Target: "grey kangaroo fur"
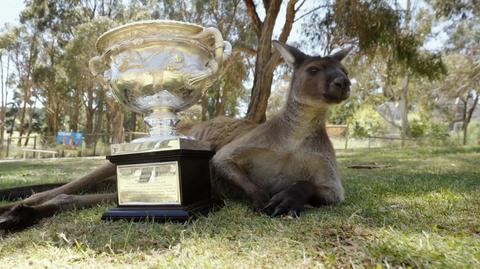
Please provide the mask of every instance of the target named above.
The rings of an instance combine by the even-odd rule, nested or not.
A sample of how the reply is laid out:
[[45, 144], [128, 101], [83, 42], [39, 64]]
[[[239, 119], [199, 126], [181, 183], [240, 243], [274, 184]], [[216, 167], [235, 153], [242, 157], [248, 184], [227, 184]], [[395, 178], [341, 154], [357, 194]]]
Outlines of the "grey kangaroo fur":
[[[212, 170], [212, 186], [215, 194], [222, 197], [237, 198], [249, 201], [254, 210], [273, 216], [285, 215], [298, 216], [306, 204], [317, 206], [339, 203], [344, 200], [344, 190], [338, 173], [334, 149], [327, 135], [325, 124], [326, 113], [330, 105], [339, 103], [350, 96], [350, 81], [341, 61], [350, 50], [342, 50], [327, 57], [309, 56], [290, 46], [275, 42], [274, 46], [294, 72], [286, 104], [280, 113], [262, 124], [257, 124], [244, 119], [234, 119], [221, 117], [187, 128], [180, 129], [184, 133], [209, 143], [216, 152], [211, 162]], [[19, 229], [27, 227], [44, 217], [48, 217], [62, 210], [92, 206], [103, 201], [112, 202], [116, 200], [116, 193], [77, 195], [73, 194], [98, 181], [115, 175], [115, 167], [111, 164], [107, 164], [88, 174], [61, 187], [36, 194], [20, 202], [0, 208], [0, 229]]]

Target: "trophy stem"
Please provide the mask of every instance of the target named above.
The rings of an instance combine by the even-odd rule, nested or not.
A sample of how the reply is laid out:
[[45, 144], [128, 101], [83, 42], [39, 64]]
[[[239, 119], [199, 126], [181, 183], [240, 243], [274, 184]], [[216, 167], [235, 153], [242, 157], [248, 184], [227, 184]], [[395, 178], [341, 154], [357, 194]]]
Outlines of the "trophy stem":
[[177, 137], [176, 129], [175, 128], [179, 121], [177, 114], [173, 109], [167, 108], [157, 108], [159, 109], [154, 109], [152, 113], [147, 116], [144, 120], [149, 127], [150, 127], [149, 132], [151, 138], [160, 139], [158, 140]]

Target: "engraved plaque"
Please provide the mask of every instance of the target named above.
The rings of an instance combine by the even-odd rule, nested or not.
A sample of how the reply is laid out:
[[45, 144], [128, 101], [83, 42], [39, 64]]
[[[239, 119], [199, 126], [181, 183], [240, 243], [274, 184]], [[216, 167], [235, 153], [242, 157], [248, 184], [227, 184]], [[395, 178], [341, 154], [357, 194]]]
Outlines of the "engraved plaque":
[[155, 163], [128, 165], [121, 165], [117, 166], [118, 198], [119, 205], [181, 205], [178, 162], [163, 162], [161, 163]]

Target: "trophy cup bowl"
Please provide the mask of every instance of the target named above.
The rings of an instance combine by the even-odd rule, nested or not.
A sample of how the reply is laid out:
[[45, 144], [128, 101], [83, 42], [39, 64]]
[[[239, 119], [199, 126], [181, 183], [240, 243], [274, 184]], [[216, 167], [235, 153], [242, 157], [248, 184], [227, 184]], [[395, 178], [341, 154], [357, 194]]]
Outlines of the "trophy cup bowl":
[[211, 198], [209, 160], [214, 154], [207, 145], [176, 133], [175, 127], [178, 122], [177, 112], [184, 110], [196, 103], [205, 91], [216, 80], [216, 75], [224, 60], [231, 53], [231, 45], [222, 39], [221, 33], [213, 27], [205, 28], [195, 24], [173, 21], [158, 20], [131, 23], [113, 29], [101, 35], [98, 39], [96, 45], [99, 55], [92, 58], [89, 63], [90, 69], [95, 76], [99, 77], [103, 85], [109, 85], [115, 98], [133, 111], [145, 114], [145, 121], [149, 127], [149, 136], [134, 140], [129, 143], [111, 145], [111, 155], [106, 157], [117, 166], [118, 207], [109, 210], [103, 215], [102, 219], [142, 219], [153, 218], [157, 220], [175, 219], [184, 220], [198, 213], [205, 213], [212, 209], [214, 202]]
[[89, 63], [92, 73], [101, 77], [110, 87], [115, 98], [133, 111], [146, 114], [145, 121], [150, 128], [148, 137], [140, 138], [126, 144], [112, 145], [112, 155], [157, 150], [167, 145], [169, 141], [187, 137], [176, 134], [175, 127], [178, 122], [177, 112], [184, 110], [196, 103], [205, 91], [214, 81], [217, 73], [224, 60], [231, 53], [231, 45], [222, 39], [221, 33], [213, 27], [207, 28], [189, 23], [165, 20], [161, 21], [144, 21], [132, 23], [115, 28], [103, 34], [98, 38], [96, 46], [100, 56], [93, 57]]

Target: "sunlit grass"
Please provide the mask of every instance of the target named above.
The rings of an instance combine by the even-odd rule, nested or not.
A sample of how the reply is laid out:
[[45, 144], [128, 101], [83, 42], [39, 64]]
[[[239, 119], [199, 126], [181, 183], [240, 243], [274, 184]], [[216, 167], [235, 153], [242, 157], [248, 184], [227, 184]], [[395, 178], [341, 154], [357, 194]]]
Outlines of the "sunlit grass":
[[29, 185], [43, 183], [52, 183], [65, 182], [84, 173], [89, 170], [101, 165], [107, 161], [101, 158], [89, 159], [77, 159], [69, 158], [67, 159], [45, 159], [24, 161], [0, 162], [0, 189], [12, 187]]
[[[273, 219], [253, 213], [244, 204], [228, 201], [226, 207], [206, 217], [201, 217], [186, 224], [176, 223], [155, 223], [103, 222], [99, 218], [109, 205], [102, 205], [91, 209], [66, 212], [45, 220], [23, 232], [0, 235], [0, 264], [6, 268], [39, 267], [125, 268], [259, 268], [263, 267], [283, 268], [366, 267], [381, 266], [385, 267], [480, 268], [480, 170], [478, 166], [480, 158], [480, 147], [456, 148], [422, 148], [399, 150], [388, 149], [339, 151], [338, 158], [347, 196], [346, 201], [340, 205], [307, 210], [299, 219]], [[48, 163], [29, 162], [13, 166], [9, 163], [0, 164], [0, 171], [7, 171], [12, 181], [22, 182], [22, 177], [37, 178], [33, 171], [44, 178], [58, 170], [57, 180], [67, 180], [72, 173], [77, 174], [104, 161], [89, 161], [74, 164], [70, 162]], [[367, 170], [347, 169], [347, 165], [370, 163], [389, 164], [390, 168]]]

